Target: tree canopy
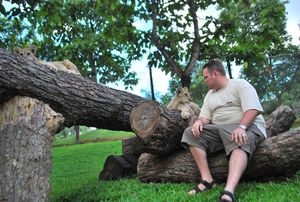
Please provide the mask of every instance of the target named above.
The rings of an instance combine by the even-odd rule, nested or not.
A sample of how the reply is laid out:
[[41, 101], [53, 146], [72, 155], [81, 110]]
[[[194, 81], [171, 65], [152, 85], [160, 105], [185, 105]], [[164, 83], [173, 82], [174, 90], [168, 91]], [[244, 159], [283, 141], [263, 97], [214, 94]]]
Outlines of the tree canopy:
[[[284, 49], [284, 44], [290, 40], [285, 29], [286, 18], [285, 13], [285, 5], [288, 1], [274, 0], [267, 1], [261, 0], [226, 0], [206, 1], [202, 0], [172, 1], [138, 0], [134, 1], [116, 0], [103, 1], [93, 0], [82, 1], [58, 0], [48, 1], [10, 0], [5, 2], [16, 3], [12, 8], [5, 7], [1, 4], [0, 11], [6, 18], [1, 18], [0, 33], [2, 41], [1, 47], [11, 50], [14, 45], [26, 46], [34, 42], [38, 47], [39, 58], [47, 60], [60, 60], [67, 58], [77, 65], [80, 71], [84, 76], [92, 78], [103, 84], [122, 81], [128, 89], [137, 83], [136, 73], [130, 71], [131, 61], [140, 60], [145, 54], [148, 59], [148, 66], [158, 68], [179, 78], [182, 86], [191, 87], [191, 75], [197, 67], [197, 63], [206, 61], [212, 58], [218, 58], [226, 62], [230, 76], [232, 64], [243, 65], [254, 77], [257, 67], [262, 68], [268, 64], [268, 55]], [[9, 30], [13, 35], [7, 35], [4, 30]], [[210, 8], [213, 12], [208, 12]]]

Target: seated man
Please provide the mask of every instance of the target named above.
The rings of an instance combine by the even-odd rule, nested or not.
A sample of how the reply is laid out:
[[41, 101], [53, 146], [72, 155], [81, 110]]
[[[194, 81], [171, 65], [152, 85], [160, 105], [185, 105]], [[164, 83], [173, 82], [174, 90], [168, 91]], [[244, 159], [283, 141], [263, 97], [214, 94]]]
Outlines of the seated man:
[[199, 185], [187, 193], [194, 194], [210, 189], [217, 185], [213, 179], [210, 172], [207, 160], [207, 153], [211, 153], [225, 148], [227, 157], [229, 160], [229, 171], [225, 189], [221, 194], [220, 201], [225, 202], [235, 201], [234, 191], [257, 145], [266, 138], [265, 122], [261, 114], [263, 110], [256, 91], [253, 86], [243, 79], [228, 79], [224, 68], [221, 61], [217, 60], [212, 60], [203, 66], [203, 71], [204, 81], [210, 89], [204, 100], [200, 115], [196, 122], [185, 130], [182, 137], [181, 143], [192, 155], [199, 169], [202, 179]]

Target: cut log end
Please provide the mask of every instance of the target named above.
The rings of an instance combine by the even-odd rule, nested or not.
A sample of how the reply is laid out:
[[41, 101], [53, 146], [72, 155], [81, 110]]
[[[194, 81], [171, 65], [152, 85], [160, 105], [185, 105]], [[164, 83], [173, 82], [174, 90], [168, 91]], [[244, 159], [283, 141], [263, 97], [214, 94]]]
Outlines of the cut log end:
[[147, 137], [147, 136], [152, 134], [159, 125], [160, 121], [160, 111], [158, 107], [156, 102], [151, 100], [142, 100], [132, 109], [130, 117], [131, 127], [132, 129], [138, 137], [142, 138]]

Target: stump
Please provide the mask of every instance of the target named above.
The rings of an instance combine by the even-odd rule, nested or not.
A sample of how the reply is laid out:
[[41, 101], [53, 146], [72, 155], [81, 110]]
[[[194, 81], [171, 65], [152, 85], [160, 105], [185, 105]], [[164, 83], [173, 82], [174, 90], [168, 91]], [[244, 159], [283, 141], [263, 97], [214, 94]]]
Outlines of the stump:
[[16, 96], [0, 106], [0, 177], [1, 181], [0, 186], [0, 201], [35, 201], [39, 202], [46, 201], [50, 201], [51, 190], [50, 175], [52, 168], [52, 153], [51, 148], [54, 135], [62, 129], [64, 120], [61, 114], [54, 112], [47, 104], [32, 98]]

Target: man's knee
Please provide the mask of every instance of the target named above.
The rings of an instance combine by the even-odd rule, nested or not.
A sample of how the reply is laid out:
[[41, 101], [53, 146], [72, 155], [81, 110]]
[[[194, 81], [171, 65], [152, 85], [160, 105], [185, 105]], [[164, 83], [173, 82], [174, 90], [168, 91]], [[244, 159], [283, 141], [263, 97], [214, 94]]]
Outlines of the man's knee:
[[188, 136], [193, 135], [192, 130], [191, 132], [192, 127], [189, 127], [185, 129], [183, 133], [183, 135], [187, 135]]

